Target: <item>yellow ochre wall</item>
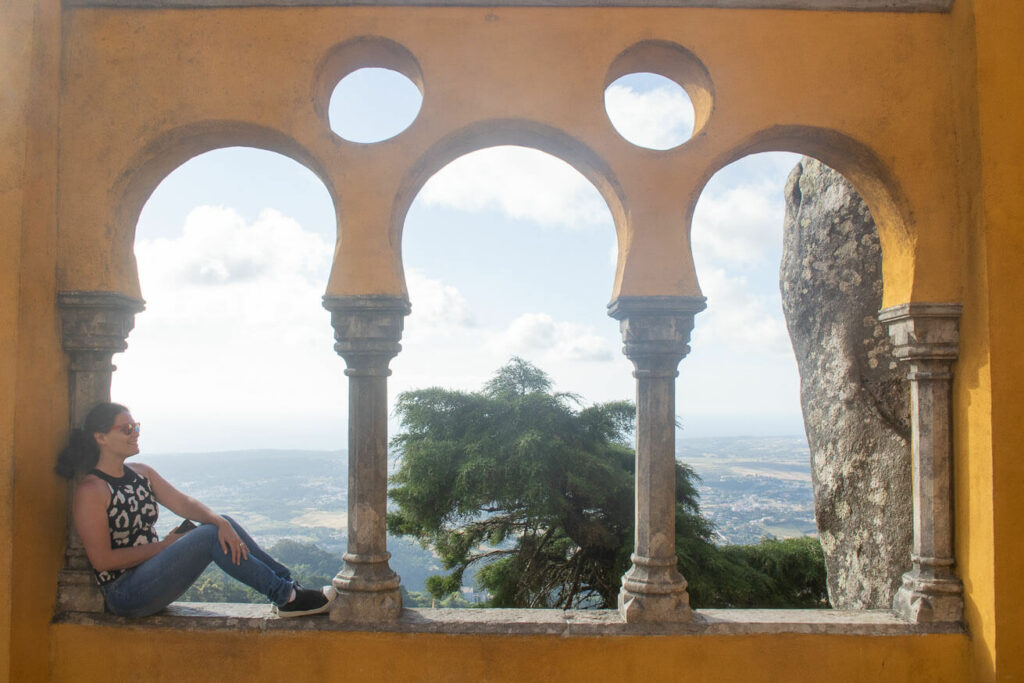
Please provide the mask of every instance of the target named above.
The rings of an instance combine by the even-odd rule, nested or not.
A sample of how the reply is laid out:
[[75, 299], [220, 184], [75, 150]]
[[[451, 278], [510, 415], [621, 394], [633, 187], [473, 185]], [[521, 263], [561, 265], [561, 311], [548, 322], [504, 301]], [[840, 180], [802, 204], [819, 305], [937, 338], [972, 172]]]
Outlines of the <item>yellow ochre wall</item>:
[[[1024, 101], [1024, 49], [1019, 38], [1024, 23], [1024, 5], [993, 0], [976, 0], [978, 94], [977, 98], [980, 163], [980, 196], [974, 197], [975, 224], [984, 226], [984, 257], [988, 286], [979, 288], [980, 295], [988, 299], [990, 351], [990, 404], [991, 478], [972, 485], [979, 500], [992, 499], [991, 524], [992, 543], [991, 572], [992, 615], [985, 615], [986, 629], [991, 633], [996, 671], [1000, 678], [1024, 677], [1024, 611], [1021, 607], [1023, 598], [1024, 554], [1018, 530], [1024, 514], [1024, 464], [1021, 460], [1020, 444], [1024, 443], [1024, 393], [1020, 389], [1024, 371], [1024, 360], [1020, 352], [1024, 320], [1014, 300], [1024, 288], [1024, 166], [1024, 126], [1019, 115]], [[979, 397], [982, 410], [990, 407]]]
[[[244, 632], [199, 639], [194, 633], [91, 628], [62, 625], [54, 628], [55, 655], [51, 671], [54, 680], [135, 680], [136, 671], [148, 672], [142, 680], [182, 681], [182, 671], [201, 671], [197, 680], [230, 682], [251, 680], [286, 681], [689, 681], [715, 683], [746, 683], [759, 680], [852, 682], [898, 680], [952, 683], [965, 680], [967, 653], [962, 636], [863, 638], [837, 637], [826, 639], [810, 636], [626, 637], [455, 636], [309, 632], [297, 636]], [[118, 647], [137, 654], [123, 661], [95, 657], [95, 651], [110, 647], [115, 639]], [[188, 664], [182, 665], [182, 652], [187, 653]]]
[[62, 560], [64, 488], [52, 474], [53, 456], [67, 432], [67, 384], [55, 310], [56, 276], [57, 117], [59, 102], [61, 11], [59, 2], [4, 2], [0, 6], [0, 253], [0, 499], [0, 667], [0, 680], [27, 681], [46, 680], [55, 579]]
[[[366, 8], [365, 7], [223, 10], [73, 11], [66, 17], [64, 91], [61, 103], [60, 284], [66, 289], [139, 290], [130, 246], [139, 208], [160, 179], [188, 157], [213, 147], [239, 143], [268, 148], [294, 157], [320, 175], [335, 201], [339, 223], [339, 252], [328, 288], [330, 294], [404, 294], [401, 264], [394, 258], [406, 207], [428, 175], [456, 156], [477, 147], [512, 142], [539, 147], [573, 162], [603, 192], [617, 221], [621, 260], [612, 295], [700, 294], [688, 249], [687, 220], [704, 183], [717, 169], [750, 152], [783, 149], [814, 154], [848, 176], [868, 201], [879, 225], [886, 256], [886, 301], [956, 299], [961, 281], [945, 272], [914, 269], [915, 259], [949, 264], [961, 252], [962, 228], [957, 211], [957, 164], [949, 46], [952, 24], [948, 16], [707, 10]], [[616, 56], [640, 42], [672, 41], [697, 54], [711, 76], [714, 106], [707, 124], [682, 148], [669, 153], [634, 148], [615, 132], [603, 110], [603, 91]], [[349, 41], [383, 35], [415, 56], [394, 63], [423, 73], [424, 101], [419, 117], [403, 135], [373, 146], [343, 143], [329, 130], [325, 115], [328, 94], [350, 61], [328, 58]], [[673, 66], [660, 52], [646, 61], [649, 71]]]
[[[361, 672], [364, 680], [928, 680], [1012, 680], [1024, 676], [1024, 551], [1017, 532], [1024, 514], [1024, 474], [1017, 450], [1024, 439], [1019, 293], [1024, 290], [1024, 174], [1022, 4], [1005, 0], [955, 0], [951, 13], [921, 14], [702, 9], [317, 7], [183, 10], [64, 8], [58, 0], [0, 0], [0, 474], [0, 680], [308, 680]], [[573, 162], [602, 191], [615, 216], [621, 256], [612, 295], [699, 294], [685, 227], [704, 182], [719, 168], [750, 152], [781, 149], [812, 154], [846, 174], [864, 195], [879, 222], [885, 256], [886, 306], [907, 301], [960, 301], [965, 305], [954, 394], [956, 553], [965, 586], [967, 635], [887, 636], [789, 635], [572, 638], [322, 632], [195, 632], [51, 624], [57, 576], [64, 545], [65, 489], [51, 471], [67, 425], [66, 367], [55, 304], [58, 290], [91, 289], [140, 294], [131, 249], [137, 213], [156, 184], [182, 161], [211, 148], [240, 144], [282, 151], [315, 170], [332, 194], [339, 218], [339, 248], [328, 291], [333, 294], [404, 293], [399, 244], [404, 211], [425, 179], [448, 160], [477, 147], [508, 143], [533, 145]], [[667, 154], [638, 150], [617, 137], [603, 112], [602, 95], [618, 55], [644, 40], [676, 43], [692, 53], [649, 50], [632, 62], [682, 73], [704, 123], [689, 143]], [[424, 86], [424, 109], [409, 131], [379, 145], [350, 145], [332, 136], [325, 121], [326, 95], [348, 68], [379, 64], [403, 70]]]

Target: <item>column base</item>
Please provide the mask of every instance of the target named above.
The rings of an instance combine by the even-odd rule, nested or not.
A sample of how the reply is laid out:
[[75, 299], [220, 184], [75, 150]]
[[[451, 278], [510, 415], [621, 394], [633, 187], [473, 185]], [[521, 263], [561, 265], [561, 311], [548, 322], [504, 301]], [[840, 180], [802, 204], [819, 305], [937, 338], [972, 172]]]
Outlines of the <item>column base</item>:
[[903, 584], [898, 590], [893, 603], [893, 609], [902, 617], [913, 623], [955, 623], [963, 621], [962, 582], [954, 577], [946, 578], [933, 578], [920, 576], [913, 571], [903, 575]]
[[692, 611], [689, 605], [688, 593], [684, 590], [679, 593], [669, 594], [650, 594], [644, 595], [632, 593], [623, 588], [620, 592], [618, 599], [618, 610], [623, 620], [628, 623], [650, 622], [655, 623], [683, 623], [692, 621]]
[[330, 611], [330, 620], [337, 622], [375, 622], [395, 620], [402, 610], [402, 601], [399, 587], [400, 579], [388, 564], [389, 552], [376, 555], [348, 553], [344, 555], [345, 566], [332, 582], [337, 592]]
[[645, 622], [668, 623], [688, 622], [692, 620], [692, 611], [689, 605], [689, 597], [686, 590], [687, 582], [677, 570], [675, 556], [668, 560], [656, 560], [652, 558], [643, 558], [633, 554], [633, 565], [623, 578], [618, 600], [619, 613], [627, 623]]
[[83, 569], [64, 568], [59, 571], [58, 582], [57, 603], [56, 608], [58, 612], [78, 612], [101, 613], [105, 611], [105, 602], [97, 584], [94, 574], [91, 570]]
[[331, 605], [330, 616], [330, 621], [347, 623], [356, 622], [375, 622], [392, 621], [398, 618], [402, 610], [402, 601], [399, 589], [373, 592], [339, 590]]

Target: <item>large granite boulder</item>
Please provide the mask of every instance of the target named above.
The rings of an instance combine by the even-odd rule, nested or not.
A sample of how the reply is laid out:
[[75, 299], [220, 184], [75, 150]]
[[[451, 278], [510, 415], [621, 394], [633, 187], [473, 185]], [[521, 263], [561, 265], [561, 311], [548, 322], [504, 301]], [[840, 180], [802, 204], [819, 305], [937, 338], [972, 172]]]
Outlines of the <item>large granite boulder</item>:
[[836, 609], [890, 608], [903, 572], [909, 569], [913, 538], [909, 406], [909, 387], [892, 354], [887, 332], [877, 319], [882, 297], [881, 250], [876, 228], [865, 203], [842, 176], [814, 159], [804, 158], [792, 171], [786, 183], [786, 210], [780, 282], [783, 307], [801, 377], [801, 402], [810, 450], [817, 524], [827, 566], [829, 599]]

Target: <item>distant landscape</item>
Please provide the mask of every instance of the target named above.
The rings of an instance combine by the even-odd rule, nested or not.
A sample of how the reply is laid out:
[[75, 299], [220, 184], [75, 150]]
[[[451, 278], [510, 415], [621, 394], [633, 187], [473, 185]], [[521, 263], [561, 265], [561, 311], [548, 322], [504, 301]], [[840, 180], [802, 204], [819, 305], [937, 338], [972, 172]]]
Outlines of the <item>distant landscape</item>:
[[[150, 464], [179, 489], [200, 500], [219, 513], [231, 515], [246, 528], [260, 544], [267, 548], [282, 540], [291, 540], [313, 544], [337, 557], [337, 570], [341, 567], [346, 538], [348, 478], [346, 452], [266, 450], [193, 454], [165, 454], [140, 457], [140, 461]], [[388, 549], [392, 554], [391, 565], [400, 575], [407, 590], [421, 591], [428, 576], [439, 572], [440, 568], [430, 552], [412, 540], [388, 536]], [[162, 534], [171, 529], [181, 520], [162, 508], [158, 529]]]
[[[153, 466], [175, 486], [219, 512], [233, 516], [266, 548], [286, 539], [314, 545], [335, 557], [339, 569], [346, 542], [347, 494], [347, 457], [344, 452], [264, 450], [194, 454], [167, 454], [139, 456], [141, 461]], [[716, 525], [719, 544], [751, 544], [769, 535], [780, 538], [816, 534], [807, 445], [802, 437], [745, 437], [686, 439], [677, 441], [677, 458], [693, 467], [701, 477], [701, 509]], [[392, 554], [391, 565], [408, 591], [422, 591], [427, 577], [442, 571], [436, 558], [412, 539], [388, 536], [388, 549]], [[170, 511], [162, 510], [158, 529], [162, 535], [180, 521]]]
[[817, 534], [814, 512], [809, 453], [805, 437], [741, 437], [686, 439], [677, 441], [677, 459], [692, 466], [702, 479], [700, 490], [702, 512], [716, 524], [719, 544], [753, 544], [767, 536], [783, 538]]

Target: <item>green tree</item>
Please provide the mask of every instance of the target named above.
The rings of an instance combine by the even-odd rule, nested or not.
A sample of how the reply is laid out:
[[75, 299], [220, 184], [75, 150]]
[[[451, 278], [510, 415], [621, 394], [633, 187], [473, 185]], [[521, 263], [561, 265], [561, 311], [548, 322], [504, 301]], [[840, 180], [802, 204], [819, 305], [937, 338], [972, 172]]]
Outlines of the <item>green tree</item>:
[[[397, 535], [411, 535], [435, 549], [449, 575], [428, 578], [427, 589], [439, 599], [458, 589], [468, 566], [478, 565], [476, 581], [491, 593], [493, 606], [555, 607], [614, 606], [623, 572], [628, 568], [633, 529], [634, 455], [629, 443], [636, 410], [630, 402], [610, 402], [580, 409], [576, 395], [552, 392], [547, 374], [522, 359], [512, 358], [479, 393], [432, 388], [407, 392], [398, 397], [396, 409], [403, 431], [391, 441], [400, 466], [391, 479], [390, 497], [397, 508], [388, 515], [388, 530]], [[677, 527], [682, 564], [710, 563], [712, 526], [699, 514], [696, 475], [688, 466], [676, 464]]]
[[785, 539], [766, 538], [756, 545], [725, 546], [719, 549], [722, 556], [735, 566], [743, 568], [732, 575], [742, 580], [723, 581], [711, 599], [715, 606], [732, 607], [795, 607], [810, 608], [827, 606], [827, 576], [822, 548], [818, 539], [813, 537], [798, 537]]

